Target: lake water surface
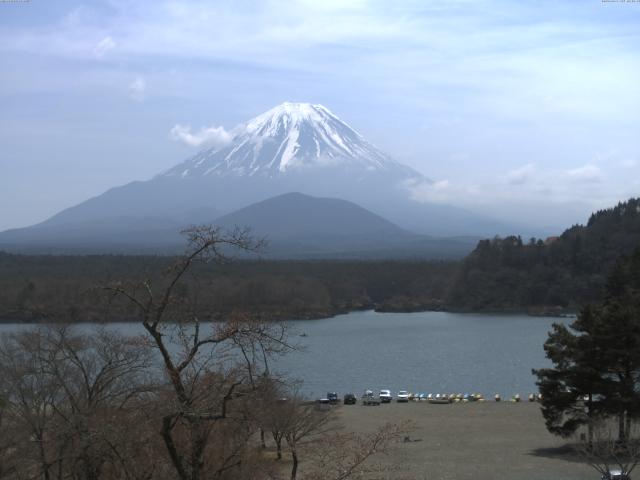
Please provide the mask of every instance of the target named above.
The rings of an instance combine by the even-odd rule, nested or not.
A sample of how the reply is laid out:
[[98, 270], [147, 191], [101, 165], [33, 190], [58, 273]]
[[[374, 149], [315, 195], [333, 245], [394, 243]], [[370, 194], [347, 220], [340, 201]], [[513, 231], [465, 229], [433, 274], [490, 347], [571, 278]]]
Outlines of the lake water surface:
[[[489, 396], [499, 392], [504, 397], [519, 393], [523, 395], [536, 391], [535, 382], [530, 369], [549, 366], [542, 346], [553, 322], [567, 322], [571, 320], [514, 315], [462, 314], [439, 312], [405, 313], [379, 313], [365, 310], [320, 320], [303, 320], [291, 322], [292, 340], [303, 348], [276, 360], [273, 369], [304, 381], [304, 392], [316, 396], [323, 395], [328, 391], [360, 393], [367, 388], [374, 389], [388, 388], [395, 392], [400, 389], [429, 393], [464, 393], [479, 392]], [[133, 334], [142, 332], [141, 326], [136, 324], [116, 324], [114, 328]], [[0, 326], [0, 332], [14, 330], [25, 326], [6, 324]]]
[[518, 393], [522, 395], [537, 391], [531, 369], [550, 365], [544, 354], [543, 345], [553, 322], [571, 320], [514, 315], [461, 314], [440, 312], [406, 313], [378, 313], [367, 311], [352, 313], [322, 320], [296, 321], [294, 328], [308, 336], [299, 338], [299, 343], [306, 347], [304, 352], [297, 352], [281, 359], [278, 366], [281, 371], [304, 379], [305, 389], [321, 396], [329, 390], [361, 392], [367, 388], [375, 389], [388, 388], [395, 392], [400, 389], [429, 393], [463, 393], [479, 392], [489, 396], [498, 393], [508, 396]]

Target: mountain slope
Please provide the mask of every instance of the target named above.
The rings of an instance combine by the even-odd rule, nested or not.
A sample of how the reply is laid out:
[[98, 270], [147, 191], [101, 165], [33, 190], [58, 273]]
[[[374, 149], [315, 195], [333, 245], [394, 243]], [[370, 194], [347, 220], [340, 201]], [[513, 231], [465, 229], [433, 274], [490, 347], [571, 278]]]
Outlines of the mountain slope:
[[[421, 203], [414, 200], [411, 188], [430, 183], [427, 178], [383, 153], [356, 131], [323, 106], [303, 103], [285, 103], [235, 128], [230, 142], [226, 147], [205, 149], [169, 170], [147, 181], [138, 181], [110, 189], [105, 193], [62, 211], [37, 226], [0, 233], [0, 244], [36, 244], [44, 246], [50, 238], [62, 243], [92, 247], [107, 244], [144, 246], [145, 233], [155, 232], [151, 243], [163, 245], [174, 242], [175, 237], [159, 238], [160, 227], [156, 221], [165, 222], [165, 232], [174, 231], [176, 226], [194, 223], [210, 223], [217, 216], [212, 212], [229, 213], [254, 203], [290, 192], [301, 192], [311, 196], [335, 198], [350, 201], [378, 214], [404, 229], [433, 236], [491, 236], [515, 231], [514, 227], [455, 207]], [[128, 227], [119, 228], [118, 223], [134, 226], [135, 233]], [[151, 223], [146, 231], [142, 226]]]
[[215, 223], [224, 227], [249, 226], [258, 235], [265, 235], [277, 239], [311, 238], [316, 237], [370, 237], [374, 240], [384, 238], [407, 239], [417, 237], [379, 216], [351, 202], [329, 198], [318, 198], [298, 193], [288, 193], [257, 203], [216, 219]]
[[254, 204], [217, 219], [215, 224], [228, 228], [239, 226], [250, 227], [255, 236], [268, 238], [268, 246], [264, 254], [271, 258], [404, 258], [408, 257], [431, 258], [460, 258], [472, 250], [476, 239], [434, 239], [408, 232], [379, 216], [351, 202], [339, 199], [319, 198], [297, 193], [288, 193]]
[[391, 212], [399, 211], [394, 205], [408, 200], [410, 194], [406, 185], [429, 181], [418, 172], [393, 160], [368, 142], [358, 133], [323, 106], [300, 103], [284, 103], [235, 128], [232, 140], [226, 147], [205, 149], [167, 171], [145, 182], [135, 182], [111, 189], [99, 196], [63, 211], [49, 219], [47, 223], [73, 223], [102, 217], [125, 216], [141, 217], [158, 216], [159, 211], [172, 219], [196, 208], [215, 208], [223, 212], [230, 212], [259, 201], [288, 192], [297, 191], [316, 196], [341, 198], [352, 201], [374, 210], [390, 207]]
[[339, 166], [342, 170], [364, 175], [376, 172], [386, 174], [398, 179], [424, 179], [421, 174], [395, 161], [368, 142], [357, 132], [322, 105], [285, 102], [237, 128], [232, 143], [224, 148], [205, 149], [162, 175], [166, 177], [177, 176], [184, 178], [192, 178], [206, 176], [285, 176], [301, 170]]
[[[451, 238], [433, 238], [408, 232], [379, 216], [351, 202], [338, 199], [318, 198], [298, 193], [289, 193], [247, 206], [239, 210], [207, 222], [231, 230], [237, 227], [249, 227], [253, 237], [268, 239], [268, 246], [260, 255], [269, 258], [428, 258], [445, 259], [460, 258], [469, 253], [477, 241], [475, 237]], [[188, 223], [168, 223], [166, 219], [148, 218], [108, 218], [100, 221], [72, 223], [60, 225], [50, 224], [0, 233], [0, 249], [17, 252], [34, 253], [102, 253], [177, 253], [184, 249], [184, 239], [179, 233]]]

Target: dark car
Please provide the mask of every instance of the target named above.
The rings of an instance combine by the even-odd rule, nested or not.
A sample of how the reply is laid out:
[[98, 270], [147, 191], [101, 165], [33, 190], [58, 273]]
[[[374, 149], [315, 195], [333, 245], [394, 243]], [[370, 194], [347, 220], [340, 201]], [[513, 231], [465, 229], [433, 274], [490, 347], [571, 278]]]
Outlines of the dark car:
[[357, 399], [355, 395], [352, 393], [348, 393], [344, 395], [343, 402], [346, 405], [352, 405], [357, 403]]
[[329, 403], [334, 404], [340, 403], [339, 402], [339, 398], [337, 393], [335, 392], [328, 392], [326, 397], [329, 401]]

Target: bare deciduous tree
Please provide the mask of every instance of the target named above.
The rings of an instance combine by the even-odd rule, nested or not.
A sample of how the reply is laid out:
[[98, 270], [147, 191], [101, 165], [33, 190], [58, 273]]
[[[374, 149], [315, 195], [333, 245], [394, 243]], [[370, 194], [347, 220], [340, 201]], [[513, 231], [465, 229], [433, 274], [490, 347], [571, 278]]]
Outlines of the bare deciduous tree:
[[48, 436], [54, 430], [52, 425], [55, 420], [54, 413], [54, 406], [59, 401], [61, 388], [50, 376], [44, 375], [40, 359], [40, 353], [44, 347], [41, 332], [34, 331], [3, 337], [0, 347], [0, 388], [11, 415], [10, 421], [25, 435], [16, 441], [22, 444], [31, 444], [32, 448], [26, 449], [21, 459], [13, 468], [18, 471], [36, 472], [45, 480], [52, 479], [54, 466], [60, 461], [61, 446], [55, 447], [50, 444]]
[[605, 418], [592, 421], [589, 438], [583, 432], [576, 446], [576, 450], [580, 457], [590, 466], [607, 479], [614, 470], [626, 475], [629, 480], [631, 479], [631, 475], [640, 462], [640, 430], [637, 422], [629, 424], [626, 428], [628, 434], [624, 441], [620, 441], [618, 434], [618, 419]]
[[16, 440], [17, 432], [10, 417], [8, 409], [8, 404], [2, 395], [0, 395], [0, 479], [6, 478], [15, 471], [16, 453]]
[[370, 435], [356, 435], [352, 433], [339, 433], [324, 437], [322, 443], [312, 450], [310, 462], [312, 472], [306, 475], [304, 480], [343, 480], [359, 478], [369, 478], [372, 472], [382, 472], [386, 469], [378, 464], [365, 465], [373, 455], [386, 454], [391, 446], [398, 441], [400, 437], [411, 429], [411, 425], [407, 423], [397, 424], [387, 423]]
[[[161, 357], [170, 387], [166, 392], [166, 403], [162, 420], [161, 434], [172, 465], [180, 480], [200, 480], [206, 471], [217, 471], [239, 466], [240, 458], [230, 464], [225, 459], [222, 466], [205, 465], [208, 459], [221, 457], [208, 451], [217, 444], [211, 439], [215, 423], [242, 415], [242, 410], [231, 406], [235, 399], [246, 397], [253, 393], [253, 379], [256, 372], [255, 364], [263, 361], [272, 353], [287, 347], [284, 328], [280, 325], [257, 321], [242, 315], [234, 315], [228, 321], [204, 325], [201, 321], [197, 307], [197, 296], [186, 291], [182, 281], [197, 263], [226, 261], [230, 248], [245, 251], [257, 251], [262, 245], [250, 237], [247, 230], [237, 230], [228, 234], [214, 227], [198, 227], [186, 231], [189, 242], [188, 252], [166, 275], [156, 287], [150, 279], [134, 285], [114, 285], [107, 288], [116, 295], [126, 297], [137, 309], [141, 323]], [[238, 347], [249, 367], [237, 359]]]
[[319, 405], [313, 402], [306, 401], [296, 393], [293, 397], [283, 402], [282, 409], [278, 412], [283, 418], [285, 422], [281, 428], [286, 442], [292, 458], [291, 480], [295, 480], [297, 476], [300, 458], [300, 449], [303, 442], [320, 437], [320, 435], [327, 434], [331, 430], [330, 423], [333, 418], [331, 410], [321, 409]]
[[146, 373], [150, 365], [148, 352], [121, 335], [104, 330], [91, 331], [92, 335], [84, 335], [71, 328], [63, 326], [49, 326], [5, 336], [0, 347], [0, 382], [3, 396], [8, 406], [9, 421], [17, 434], [14, 447], [21, 459], [13, 466], [17, 476], [40, 477], [46, 480], [66, 478], [98, 479], [106, 468], [114, 478], [133, 478], [129, 468], [137, 463], [131, 456], [133, 442], [127, 440], [131, 432], [127, 419], [138, 411], [139, 404], [150, 390]]

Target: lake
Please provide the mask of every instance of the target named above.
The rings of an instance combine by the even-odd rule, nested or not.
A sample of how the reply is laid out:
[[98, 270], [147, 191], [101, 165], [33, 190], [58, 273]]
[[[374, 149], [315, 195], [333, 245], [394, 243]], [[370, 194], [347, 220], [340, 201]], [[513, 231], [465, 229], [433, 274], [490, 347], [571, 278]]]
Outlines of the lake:
[[[289, 322], [292, 328], [292, 338], [302, 349], [276, 360], [274, 370], [305, 381], [303, 390], [310, 395], [319, 396], [329, 391], [360, 393], [366, 389], [390, 388], [393, 392], [404, 389], [415, 392], [436, 393], [467, 393], [478, 392], [490, 397], [499, 392], [504, 398], [519, 392], [522, 397], [536, 390], [535, 381], [530, 369], [549, 366], [542, 347], [553, 322], [568, 322], [572, 319], [563, 319], [504, 314], [464, 314], [440, 312], [400, 313], [378, 313], [371, 311], [355, 312], [326, 319]], [[116, 324], [113, 328], [139, 334], [143, 330], [138, 324]], [[0, 325], [0, 332], [25, 328], [14, 324]]]
[[405, 313], [379, 313], [365, 310], [322, 320], [296, 321], [294, 328], [308, 336], [299, 338], [299, 343], [305, 346], [305, 352], [292, 354], [280, 360], [278, 366], [281, 371], [304, 379], [305, 390], [320, 396], [333, 389], [341, 393], [351, 391], [359, 394], [367, 388], [373, 389], [388, 388], [395, 392], [400, 389], [429, 393], [463, 393], [479, 392], [489, 396], [499, 392], [504, 397], [518, 393], [522, 395], [537, 391], [531, 369], [551, 365], [544, 355], [543, 344], [553, 323], [571, 320], [517, 315], [463, 314], [439, 312]]

